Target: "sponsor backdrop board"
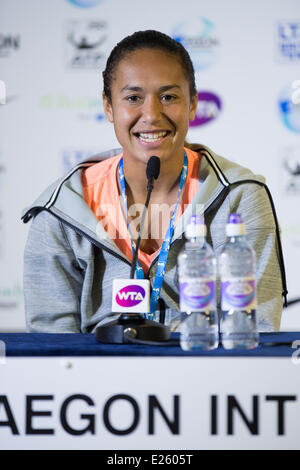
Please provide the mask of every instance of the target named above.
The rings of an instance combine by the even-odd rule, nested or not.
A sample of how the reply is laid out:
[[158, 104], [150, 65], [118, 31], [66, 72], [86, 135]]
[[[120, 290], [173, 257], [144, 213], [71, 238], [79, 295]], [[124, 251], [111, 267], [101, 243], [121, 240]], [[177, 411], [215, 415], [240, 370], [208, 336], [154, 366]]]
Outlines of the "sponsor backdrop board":
[[[219, 154], [249, 167], [255, 172], [265, 175], [274, 198], [281, 224], [290, 298], [300, 296], [298, 269], [300, 257], [300, 216], [299, 211], [300, 181], [300, 8], [298, 0], [254, 0], [250, 3], [236, 0], [190, 0], [187, 4], [177, 0], [152, 1], [130, 0], [1, 0], [0, 7], [0, 259], [0, 330], [5, 331], [23, 331], [25, 327], [22, 285], [23, 251], [29, 227], [20, 222], [21, 210], [32, 202], [47, 185], [64, 174], [72, 165], [94, 153], [118, 146], [112, 127], [104, 115], [101, 99], [102, 87], [102, 71], [111, 48], [124, 36], [140, 29], [158, 29], [181, 41], [189, 51], [195, 67], [199, 100], [197, 115], [189, 130], [189, 141], [207, 144]], [[299, 329], [300, 321], [296, 308], [284, 311], [282, 329]]]

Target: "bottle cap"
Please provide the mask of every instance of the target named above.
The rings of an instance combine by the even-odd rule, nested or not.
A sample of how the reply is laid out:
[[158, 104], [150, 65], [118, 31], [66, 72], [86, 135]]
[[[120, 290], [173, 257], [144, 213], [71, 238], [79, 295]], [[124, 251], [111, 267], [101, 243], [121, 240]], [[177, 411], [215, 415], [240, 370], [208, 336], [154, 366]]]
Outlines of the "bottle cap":
[[186, 228], [186, 233], [185, 231], [186, 236], [188, 239], [198, 237], [205, 237], [206, 235], [206, 226], [205, 224], [203, 215], [192, 215]]
[[246, 232], [242, 217], [240, 214], [232, 213], [228, 216], [228, 220], [226, 226], [226, 235], [229, 236], [236, 236], [245, 235]]

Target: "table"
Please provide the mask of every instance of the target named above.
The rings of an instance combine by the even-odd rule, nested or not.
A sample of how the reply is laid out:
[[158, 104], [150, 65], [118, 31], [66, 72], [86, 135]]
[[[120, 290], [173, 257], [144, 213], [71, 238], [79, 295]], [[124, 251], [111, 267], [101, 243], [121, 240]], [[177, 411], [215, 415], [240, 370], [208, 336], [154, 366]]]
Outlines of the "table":
[[[182, 351], [179, 346], [109, 345], [97, 343], [93, 334], [53, 334], [0, 333], [0, 449], [132, 449], [173, 449], [184, 451], [191, 449], [300, 449], [298, 426], [300, 419], [300, 332], [261, 333], [259, 347], [251, 351], [218, 349], [211, 351]], [[171, 340], [178, 339], [178, 335], [173, 334]]]

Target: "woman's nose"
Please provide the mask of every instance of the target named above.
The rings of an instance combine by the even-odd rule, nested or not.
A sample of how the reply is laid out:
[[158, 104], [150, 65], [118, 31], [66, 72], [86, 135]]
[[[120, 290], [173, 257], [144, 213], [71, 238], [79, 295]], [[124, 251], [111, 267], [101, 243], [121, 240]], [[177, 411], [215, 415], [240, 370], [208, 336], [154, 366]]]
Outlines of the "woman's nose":
[[142, 115], [143, 122], [151, 124], [153, 124], [161, 118], [162, 105], [158, 97], [152, 97], [154, 96], [146, 98], [143, 104]]

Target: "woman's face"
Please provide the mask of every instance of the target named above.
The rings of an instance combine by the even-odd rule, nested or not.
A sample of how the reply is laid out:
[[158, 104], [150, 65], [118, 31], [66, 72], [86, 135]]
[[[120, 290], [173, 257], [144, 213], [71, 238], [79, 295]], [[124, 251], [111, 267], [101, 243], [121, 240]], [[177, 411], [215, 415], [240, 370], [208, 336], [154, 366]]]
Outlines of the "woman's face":
[[177, 58], [159, 49], [141, 49], [128, 54], [120, 61], [116, 69], [111, 91], [112, 100], [110, 104], [104, 95], [104, 108], [109, 121], [113, 123], [117, 138], [123, 149], [124, 157], [146, 163], [152, 155], [156, 155], [163, 161], [178, 159], [182, 162], [184, 141], [188, 130], [189, 120], [194, 120], [197, 104], [197, 97], [190, 99], [189, 84], [185, 77], [181, 66]]

